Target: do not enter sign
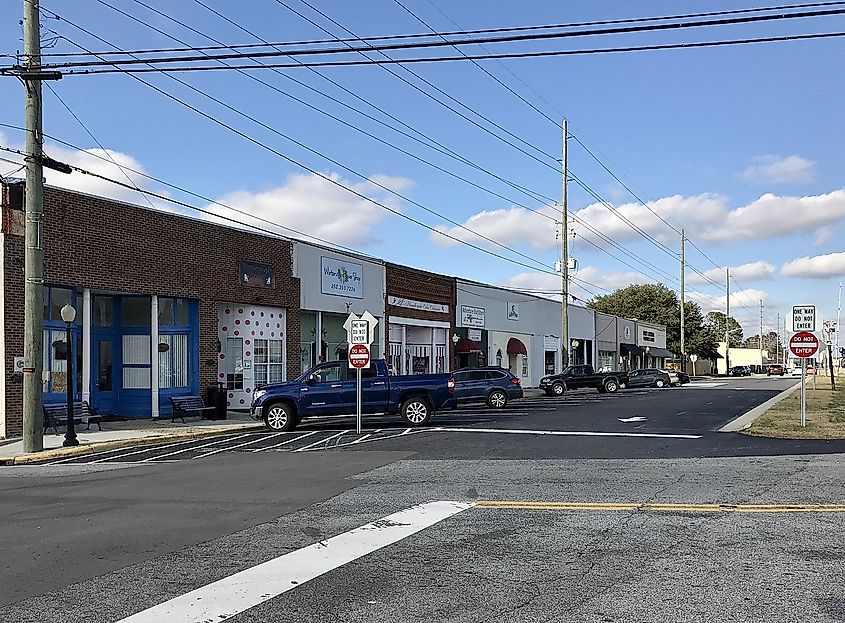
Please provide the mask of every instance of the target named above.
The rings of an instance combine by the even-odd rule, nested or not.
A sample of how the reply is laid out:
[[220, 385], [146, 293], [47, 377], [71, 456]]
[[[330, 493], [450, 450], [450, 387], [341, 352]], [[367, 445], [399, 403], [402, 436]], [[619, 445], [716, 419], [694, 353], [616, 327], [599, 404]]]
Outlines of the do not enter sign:
[[350, 347], [348, 355], [349, 364], [354, 368], [364, 368], [369, 367], [370, 361], [370, 355], [368, 347], [363, 344], [355, 344]]
[[793, 355], [800, 358], [807, 358], [812, 357], [819, 351], [819, 340], [814, 334], [807, 331], [801, 331], [792, 335], [789, 342], [789, 348]]

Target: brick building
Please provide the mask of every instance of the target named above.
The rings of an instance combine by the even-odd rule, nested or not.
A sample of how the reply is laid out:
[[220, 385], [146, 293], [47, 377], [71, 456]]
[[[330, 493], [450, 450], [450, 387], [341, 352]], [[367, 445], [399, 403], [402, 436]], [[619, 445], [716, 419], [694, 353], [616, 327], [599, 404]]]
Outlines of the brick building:
[[[44, 297], [45, 317], [43, 370], [44, 402], [65, 401], [67, 382], [65, 328], [58, 311], [68, 302], [78, 310], [73, 329], [74, 392], [102, 413], [146, 418], [170, 412], [169, 396], [201, 393], [214, 382], [224, 382], [231, 408], [247, 408], [254, 385], [295, 376], [300, 373], [299, 279], [292, 277], [292, 246], [288, 240], [218, 225], [209, 222], [47, 186], [44, 192]], [[0, 265], [3, 325], [0, 352], [5, 367], [0, 396], [0, 436], [17, 436], [22, 429], [22, 376], [16, 367], [23, 353], [24, 286], [24, 183], [2, 185], [2, 233], [0, 237]]]
[[388, 345], [386, 357], [389, 366], [393, 373], [404, 374], [414, 374], [446, 372], [453, 368], [454, 357], [455, 313], [456, 285], [455, 278], [388, 263], [385, 266], [386, 295], [385, 318], [386, 341]]

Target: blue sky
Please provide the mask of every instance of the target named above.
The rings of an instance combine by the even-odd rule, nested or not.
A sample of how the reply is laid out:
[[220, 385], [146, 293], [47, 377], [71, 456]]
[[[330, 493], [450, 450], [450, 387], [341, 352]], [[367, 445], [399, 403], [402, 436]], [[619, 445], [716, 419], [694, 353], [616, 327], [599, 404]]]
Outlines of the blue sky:
[[[840, 79], [845, 40], [836, 39], [707, 49], [484, 62], [484, 67], [555, 120], [565, 113], [575, 134], [620, 178], [673, 226], [686, 228], [690, 238], [720, 265], [737, 266], [734, 305], [749, 334], [759, 325], [759, 298], [764, 298], [766, 331], [795, 303], [817, 303], [828, 318], [835, 314], [837, 286], [845, 269], [842, 239], [845, 210], [843, 131], [844, 88]], [[169, 100], [125, 75], [68, 77], [52, 86], [118, 161], [253, 214], [394, 261], [489, 282], [535, 289], [553, 289], [557, 278], [456, 245], [325, 182]], [[503, 200], [457, 180], [234, 72], [183, 73], [180, 78], [382, 185], [551, 267], [558, 254], [553, 221], [513, 205], [513, 200], [552, 215], [554, 209], [264, 69], [254, 74], [284, 91], [508, 198]], [[320, 72], [414, 128], [488, 170], [558, 201], [562, 184], [553, 159], [561, 152], [560, 130], [470, 63], [415, 64], [411, 69], [447, 93], [534, 146], [545, 165], [511, 148], [377, 67], [327, 68]], [[564, 3], [407, 0], [406, 6], [438, 30], [454, 29], [437, 7], [464, 29], [636, 17], [759, 6], [749, 2], [572, 1]], [[570, 182], [569, 209], [637, 256], [636, 262], [612, 249], [646, 276], [587, 244], [585, 237], [606, 249], [610, 246], [575, 224], [574, 254], [579, 260], [578, 278], [606, 289], [676, 276], [679, 264]], [[531, 264], [447, 222], [161, 76], [145, 75], [145, 79], [306, 165], [427, 224]], [[845, 30], [845, 16], [808, 20], [514, 45], [506, 51], [643, 44]], [[93, 0], [53, 1], [41, 5], [126, 49], [174, 46], [175, 42]], [[271, 41], [322, 38], [326, 35], [273, 0], [249, 2], [202, 0], [247, 29]], [[571, 140], [570, 170], [639, 227], [676, 251], [676, 237]], [[314, 0], [315, 6], [360, 36], [425, 30], [393, 0], [357, 2]], [[255, 40], [192, 1], [143, 0], [150, 5], [225, 43], [247, 43]], [[88, 150], [97, 145], [45, 88], [45, 132]], [[132, 0], [107, 0], [146, 23], [194, 45], [210, 43]], [[21, 84], [8, 77], [0, 82], [0, 122], [23, 125]], [[380, 114], [307, 69], [291, 69], [287, 75], [383, 119]], [[49, 175], [49, 181], [140, 203], [139, 195], [82, 177]], [[110, 164], [47, 143], [48, 154], [124, 179]], [[92, 50], [108, 47], [60, 20], [44, 19], [42, 25]], [[687, 275], [705, 309], [722, 305], [723, 293], [690, 270]], [[1, 54], [13, 52], [22, 44], [16, 19], [0, 23]], [[343, 32], [297, 0], [284, 1], [339, 36]], [[689, 246], [688, 262], [702, 273], [715, 266]], [[0, 127], [1, 144], [20, 146], [21, 133]], [[182, 198], [181, 194], [137, 177], [138, 184]], [[52, 51], [77, 51], [71, 43], [61, 40]], [[14, 168], [2, 162], [0, 174]]]

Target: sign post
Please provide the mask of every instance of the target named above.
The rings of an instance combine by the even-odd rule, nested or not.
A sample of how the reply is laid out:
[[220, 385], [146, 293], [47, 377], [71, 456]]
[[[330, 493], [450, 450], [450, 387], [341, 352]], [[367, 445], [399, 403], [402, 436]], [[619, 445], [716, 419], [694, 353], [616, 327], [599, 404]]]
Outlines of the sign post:
[[[795, 357], [801, 358], [802, 362], [801, 389], [801, 427], [806, 427], [806, 387], [807, 359], [814, 356], [818, 352], [819, 346], [819, 339], [809, 330], [802, 330], [793, 334], [789, 341], [789, 349]], [[815, 309], [813, 306], [812, 317], [812, 326], [815, 326]], [[808, 325], [810, 321], [805, 317], [800, 321]], [[797, 317], [793, 312], [794, 324]], [[805, 309], [810, 306], [804, 306]]]
[[360, 317], [351, 312], [343, 326], [347, 331], [347, 341], [349, 345], [348, 356], [348, 362], [350, 366], [356, 369], [356, 430], [359, 435], [362, 431], [362, 369], [370, 367], [370, 347], [376, 335], [375, 328], [379, 321], [366, 310]]

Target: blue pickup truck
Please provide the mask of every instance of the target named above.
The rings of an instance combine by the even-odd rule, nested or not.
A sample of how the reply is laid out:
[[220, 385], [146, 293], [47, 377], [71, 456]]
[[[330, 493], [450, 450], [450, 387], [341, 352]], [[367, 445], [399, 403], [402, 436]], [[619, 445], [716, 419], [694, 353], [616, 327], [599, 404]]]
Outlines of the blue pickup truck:
[[[264, 422], [273, 431], [289, 431], [294, 429], [304, 417], [354, 414], [356, 409], [356, 372], [345, 360], [318, 364], [295, 380], [262, 386], [254, 392], [250, 413], [254, 419]], [[390, 376], [384, 359], [372, 360], [370, 368], [362, 370], [362, 414], [399, 414], [409, 426], [422, 426], [427, 424], [436, 410], [453, 407], [456, 403], [454, 378], [452, 374], [438, 374]]]

